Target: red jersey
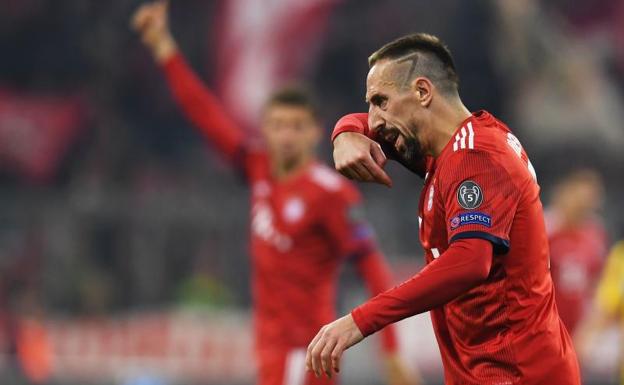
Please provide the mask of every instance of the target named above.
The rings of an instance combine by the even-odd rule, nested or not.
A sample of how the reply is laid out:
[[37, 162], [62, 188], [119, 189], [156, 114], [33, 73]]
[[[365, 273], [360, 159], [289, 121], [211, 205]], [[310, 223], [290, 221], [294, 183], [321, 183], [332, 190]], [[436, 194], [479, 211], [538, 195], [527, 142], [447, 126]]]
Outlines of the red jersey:
[[262, 345], [306, 346], [322, 326], [336, 318], [334, 309], [336, 285], [340, 266], [345, 257], [366, 255], [372, 251], [371, 229], [359, 217], [360, 196], [353, 186], [334, 171], [323, 165], [314, 162], [299, 173], [284, 181], [275, 181], [269, 172], [268, 159], [265, 153], [247, 154], [245, 163], [248, 177], [252, 187], [251, 252], [253, 260], [253, 288], [258, 342]]
[[562, 228], [554, 211], [546, 214], [551, 258], [551, 271], [555, 287], [555, 296], [559, 314], [567, 329], [573, 334], [579, 322], [590, 305], [594, 289], [602, 270], [602, 265], [608, 250], [606, 231], [598, 219], [587, 220], [575, 228]]
[[[365, 336], [389, 322], [415, 314], [413, 309], [430, 310], [431, 315], [444, 366], [446, 385], [552, 384], [559, 385], [580, 385], [578, 364], [571, 340], [557, 313], [549, 265], [549, 250], [538, 186], [533, 168], [519, 141], [504, 124], [485, 111], [472, 115], [462, 123], [438, 157], [429, 159], [419, 207], [420, 238], [425, 251], [427, 266], [419, 275], [424, 276], [437, 258], [443, 259], [453, 242], [480, 239], [491, 242], [494, 254], [486, 278], [441, 306], [421, 309], [428, 299], [409, 292], [421, 284], [417, 277], [370, 300], [351, 313]], [[452, 272], [440, 269], [435, 273], [439, 277]]]
[[[251, 187], [251, 242], [254, 312], [257, 345], [259, 349], [278, 351], [307, 346], [321, 327], [335, 318], [334, 308], [337, 279], [341, 262], [351, 259], [373, 293], [378, 293], [389, 287], [390, 279], [389, 269], [375, 248], [370, 227], [360, 217], [360, 196], [354, 186], [334, 171], [314, 161], [286, 179], [277, 180], [271, 175], [268, 155], [263, 149], [248, 145], [244, 132], [229, 118], [216, 98], [205, 88], [180, 55], [176, 55], [164, 63], [164, 70], [173, 95], [187, 116], [222, 154], [241, 169]], [[396, 341], [391, 330], [383, 338], [385, 349], [395, 349]], [[267, 359], [276, 354], [265, 353]]]

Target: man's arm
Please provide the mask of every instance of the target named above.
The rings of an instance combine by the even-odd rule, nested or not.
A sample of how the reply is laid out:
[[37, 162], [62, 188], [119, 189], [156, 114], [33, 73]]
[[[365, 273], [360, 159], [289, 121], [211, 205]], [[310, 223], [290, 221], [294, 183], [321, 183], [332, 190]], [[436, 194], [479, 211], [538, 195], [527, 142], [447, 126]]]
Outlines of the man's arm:
[[374, 141], [369, 135], [372, 135], [368, 127], [368, 114], [364, 113], [354, 113], [342, 117], [337, 123], [334, 128], [331, 138], [334, 147], [333, 156], [336, 170], [345, 176], [350, 179], [366, 182], [373, 182], [383, 184], [389, 187], [393, 186], [390, 178], [383, 169], [387, 160], [387, 158], [380, 144]]
[[402, 157], [395, 155], [396, 151], [393, 145], [386, 143], [380, 138], [376, 137], [368, 125], [368, 113], [353, 113], [344, 116], [336, 123], [331, 137], [334, 148], [333, 155], [336, 169], [348, 178], [365, 182], [372, 182], [391, 186], [392, 182], [390, 178], [383, 169], [387, 159], [395, 160], [411, 171], [424, 178], [426, 167], [426, 159], [424, 158], [412, 164], [407, 164]]
[[425, 312], [443, 305], [476, 286], [486, 279], [491, 267], [493, 251], [492, 244], [488, 241], [480, 239], [466, 239], [454, 242], [445, 253], [426, 266], [416, 275], [402, 284], [377, 296], [364, 304], [353, 310], [352, 315], [356, 324], [365, 337], [381, 329], [387, 325], [411, 316]]
[[163, 69], [170, 89], [174, 97], [186, 116], [205, 136], [213, 145], [231, 161], [237, 161], [244, 144], [244, 133], [228, 115], [218, 99], [204, 86], [202, 82], [192, 70], [179, 52], [175, 41], [169, 29], [167, 17], [167, 1], [160, 0], [152, 3], [145, 4], [136, 11], [133, 17], [132, 26], [141, 36], [142, 41], [151, 51], [155, 60]]
[[413, 277], [402, 284], [377, 296], [355, 309], [348, 315], [323, 327], [307, 348], [306, 367], [318, 376], [323, 372], [329, 376], [334, 372], [339, 372], [339, 361], [343, 351], [357, 343], [367, 336], [389, 324], [443, 305], [478, 285], [487, 278], [492, 264], [493, 248], [489, 241], [474, 238], [457, 240], [438, 258], [429, 264]]
[[[405, 385], [409, 384], [414, 385], [422, 383], [420, 374], [417, 369], [408, 370], [407, 366], [399, 353], [397, 333], [397, 328], [392, 325], [385, 328], [381, 331], [382, 346], [385, 354], [384, 361], [389, 385]], [[358, 273], [362, 278], [372, 296], [378, 295], [391, 287], [392, 283], [392, 275], [390, 269], [383, 256], [379, 251], [372, 249], [371, 251], [357, 258], [355, 263]]]
[[[378, 295], [389, 289], [392, 282], [390, 270], [382, 255], [376, 249], [372, 249], [363, 255], [356, 257], [355, 264], [358, 273], [366, 285], [371, 297]], [[396, 331], [394, 327], [384, 329], [382, 336], [382, 345], [386, 353], [390, 354], [396, 352], [397, 348], [397, 344]]]

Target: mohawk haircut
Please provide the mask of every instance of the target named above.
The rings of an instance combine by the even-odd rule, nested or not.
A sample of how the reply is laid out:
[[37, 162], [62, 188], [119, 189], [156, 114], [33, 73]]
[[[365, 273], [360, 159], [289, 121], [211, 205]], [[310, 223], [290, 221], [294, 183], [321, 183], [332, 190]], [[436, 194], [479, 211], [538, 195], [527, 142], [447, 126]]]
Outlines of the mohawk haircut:
[[304, 108], [310, 111], [315, 120], [319, 118], [319, 109], [315, 98], [311, 91], [307, 87], [300, 85], [289, 85], [278, 89], [270, 95], [265, 105], [266, 108], [278, 105], [281, 105]]
[[409, 87], [411, 81], [417, 76], [424, 76], [430, 79], [442, 93], [449, 95], [457, 92], [459, 87], [459, 80], [451, 53], [449, 49], [438, 37], [424, 33], [413, 33], [399, 38], [386, 44], [369, 56], [368, 61], [369, 67], [373, 67], [376, 63], [382, 60], [395, 60], [398, 62], [411, 62], [411, 66], [402, 83], [402, 87]]

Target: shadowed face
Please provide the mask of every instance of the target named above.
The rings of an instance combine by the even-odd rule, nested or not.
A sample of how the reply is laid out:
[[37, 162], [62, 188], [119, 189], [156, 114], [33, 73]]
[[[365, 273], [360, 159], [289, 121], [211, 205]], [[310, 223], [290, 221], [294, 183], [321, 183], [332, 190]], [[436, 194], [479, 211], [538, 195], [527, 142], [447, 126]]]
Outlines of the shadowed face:
[[384, 60], [377, 63], [371, 68], [367, 77], [367, 85], [366, 100], [369, 105], [369, 126], [378, 140], [394, 148], [396, 159], [408, 167], [420, 162], [424, 156], [424, 150], [422, 144], [422, 132], [421, 128], [424, 117], [425, 108], [423, 107], [417, 90], [412, 87], [409, 77], [410, 65], [408, 61], [400, 63]]
[[309, 108], [301, 106], [282, 104], [274, 104], [267, 107], [264, 113], [262, 127], [262, 132], [270, 154], [271, 158], [275, 161], [282, 167], [288, 169], [297, 164], [302, 160], [313, 156], [321, 134], [320, 128], [315, 118]]

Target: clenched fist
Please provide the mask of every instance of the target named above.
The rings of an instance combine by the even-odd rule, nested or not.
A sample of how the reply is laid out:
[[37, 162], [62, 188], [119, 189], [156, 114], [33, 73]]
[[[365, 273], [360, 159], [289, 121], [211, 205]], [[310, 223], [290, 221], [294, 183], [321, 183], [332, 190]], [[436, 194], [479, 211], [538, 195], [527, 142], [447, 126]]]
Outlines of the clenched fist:
[[355, 132], [343, 132], [336, 137], [333, 142], [334, 147], [333, 156], [336, 169], [342, 174], [351, 179], [366, 182], [373, 182], [382, 184], [391, 187], [392, 183], [391, 179], [383, 169], [387, 160], [385, 155], [379, 144], [366, 136]]
[[158, 0], [151, 3], [144, 4], [137, 9], [134, 14], [131, 21], [131, 27], [140, 34], [142, 42], [150, 49], [154, 57], [157, 62], [163, 62], [175, 54], [177, 47], [174, 39], [171, 34], [168, 23], [168, 1], [164, 0]]

